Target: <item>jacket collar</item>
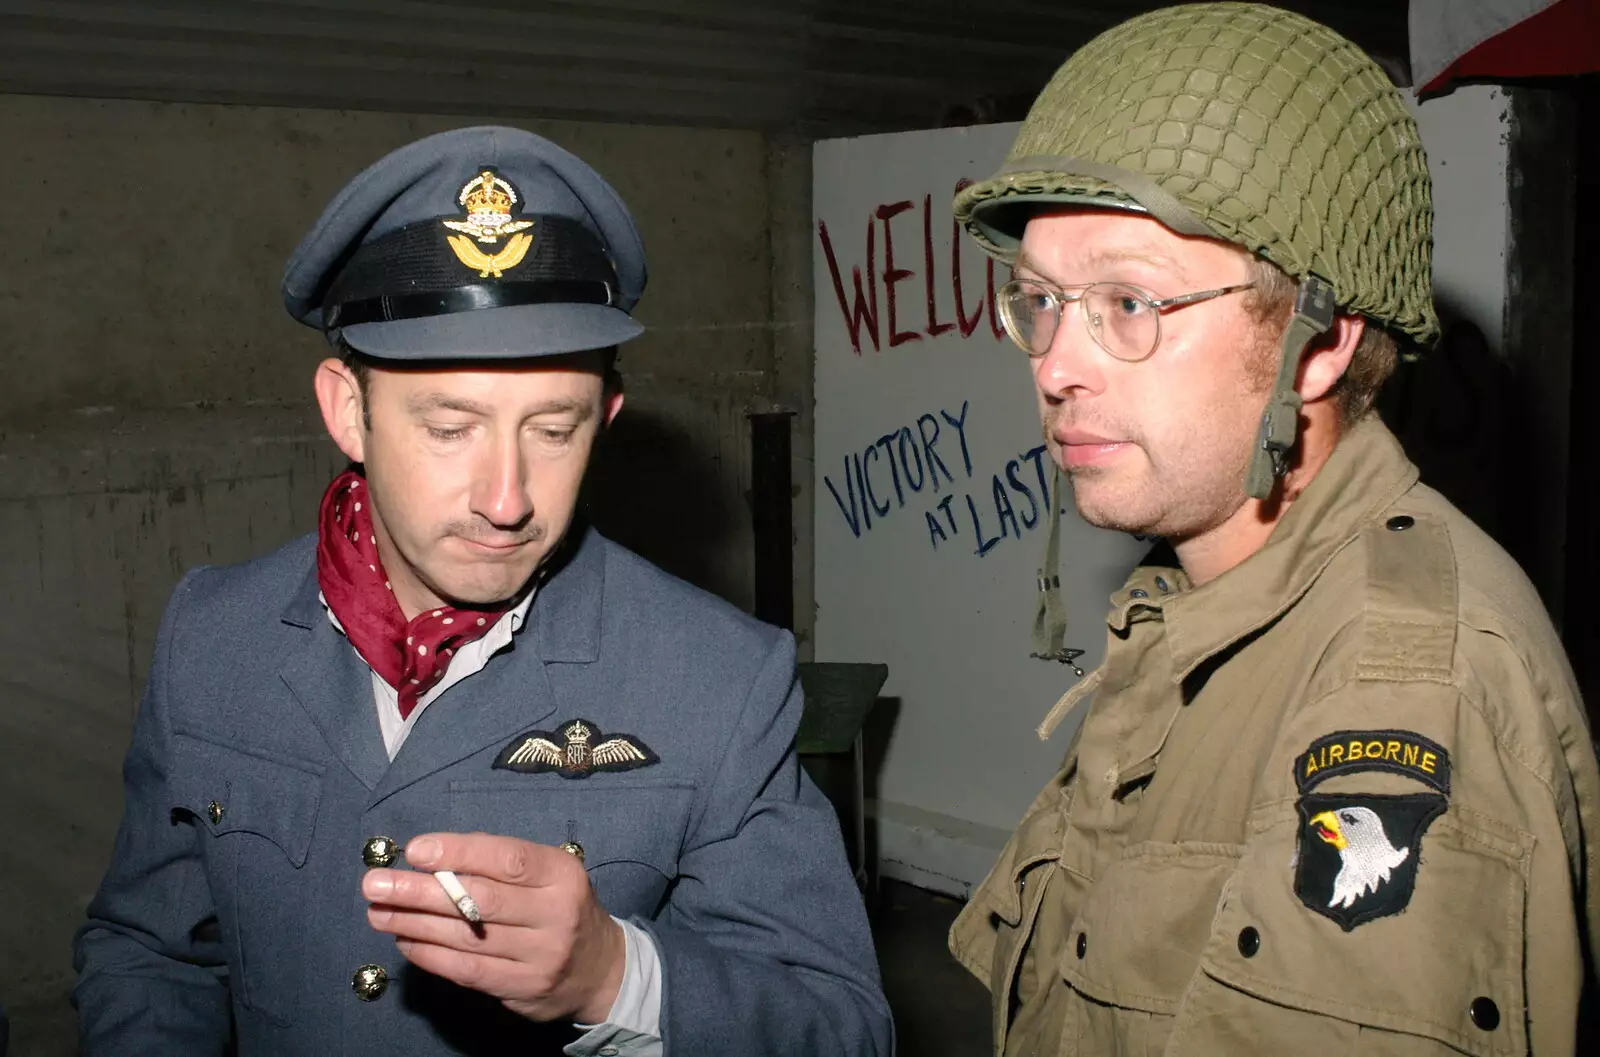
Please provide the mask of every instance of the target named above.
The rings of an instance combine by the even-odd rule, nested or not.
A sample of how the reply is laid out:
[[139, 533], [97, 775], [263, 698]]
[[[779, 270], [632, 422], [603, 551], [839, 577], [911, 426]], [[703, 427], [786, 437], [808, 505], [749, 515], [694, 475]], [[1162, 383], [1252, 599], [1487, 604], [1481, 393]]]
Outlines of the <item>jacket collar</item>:
[[569, 533], [568, 541], [540, 574], [543, 580], [530, 614], [530, 629], [534, 648], [545, 662], [588, 663], [599, 657], [607, 543], [599, 533], [581, 523], [575, 523]]
[[[574, 525], [576, 534], [540, 573], [543, 578], [519, 643], [475, 677], [447, 690], [390, 763], [376, 722], [369, 670], [344, 637], [333, 628], [322, 605], [314, 563], [282, 615], [282, 621], [307, 631], [307, 639], [287, 655], [279, 673], [335, 752], [378, 801], [473, 754], [528, 729], [554, 712], [558, 705], [545, 667], [550, 663], [595, 661], [598, 657], [606, 552], [605, 540], [590, 529]], [[447, 699], [465, 693], [473, 695], [472, 708], [441, 708]]]
[[[602, 536], [581, 522], [574, 522], [567, 540], [537, 575], [543, 580], [529, 615], [532, 646], [545, 662], [591, 662], [598, 658], [606, 544]], [[284, 624], [312, 630], [329, 621], [321, 599], [317, 571], [314, 560], [281, 615]]]
[[[1274, 529], [1266, 544], [1241, 564], [1199, 588], [1181, 587], [1159, 601], [1172, 660], [1171, 679], [1179, 683], [1201, 664], [1282, 616], [1303, 596], [1338, 552], [1357, 538], [1363, 526], [1391, 506], [1418, 481], [1418, 473], [1391, 432], [1375, 415], [1369, 415], [1342, 437], [1328, 461]], [[1141, 569], [1113, 599], [1112, 626], [1120, 619], [1124, 628], [1137, 601], [1148, 605], [1151, 599], [1131, 599], [1133, 590], [1151, 590], [1140, 578], [1153, 580], [1158, 574], [1172, 583], [1177, 571]]]

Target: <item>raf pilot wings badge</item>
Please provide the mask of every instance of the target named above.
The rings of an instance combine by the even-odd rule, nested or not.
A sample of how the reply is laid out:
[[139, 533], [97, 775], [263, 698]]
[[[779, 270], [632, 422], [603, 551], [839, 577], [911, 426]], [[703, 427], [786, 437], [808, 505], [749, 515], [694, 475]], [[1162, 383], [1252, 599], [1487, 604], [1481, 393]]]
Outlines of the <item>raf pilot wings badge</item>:
[[593, 722], [575, 719], [561, 726], [560, 733], [535, 730], [519, 736], [503, 749], [492, 764], [494, 768], [532, 774], [554, 771], [564, 778], [584, 778], [597, 771], [628, 771], [660, 762], [658, 756], [637, 737], [627, 734], [604, 736]]

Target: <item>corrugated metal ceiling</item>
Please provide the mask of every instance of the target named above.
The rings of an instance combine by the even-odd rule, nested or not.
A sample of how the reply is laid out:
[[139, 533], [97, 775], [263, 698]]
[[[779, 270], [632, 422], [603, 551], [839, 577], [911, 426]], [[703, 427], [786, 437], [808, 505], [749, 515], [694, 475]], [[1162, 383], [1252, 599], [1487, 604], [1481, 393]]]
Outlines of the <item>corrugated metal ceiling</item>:
[[[0, 0], [0, 91], [493, 115], [566, 117], [770, 129], [815, 135], [928, 126], [959, 113], [1001, 119], [1014, 116], [1071, 49], [1109, 24], [1159, 3], [1107, 0], [1095, 4], [1036, 0], [859, 0], [801, 0], [474, 0], [466, 3], [390, 0]], [[1321, 18], [1364, 45], [1404, 56], [1405, 4], [1396, 0], [1305, 0], [1287, 5]]]

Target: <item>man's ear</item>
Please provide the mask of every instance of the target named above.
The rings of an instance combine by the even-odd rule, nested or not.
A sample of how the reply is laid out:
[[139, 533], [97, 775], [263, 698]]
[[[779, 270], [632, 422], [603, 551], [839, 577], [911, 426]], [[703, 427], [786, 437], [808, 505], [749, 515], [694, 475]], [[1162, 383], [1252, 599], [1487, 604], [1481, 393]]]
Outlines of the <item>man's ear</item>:
[[328, 358], [318, 365], [314, 380], [314, 388], [326, 429], [337, 446], [352, 462], [364, 463], [365, 429], [365, 406], [360, 384], [350, 368], [336, 358]]
[[1335, 317], [1332, 328], [1313, 342], [1303, 357], [1300, 366], [1297, 389], [1304, 402], [1309, 404], [1328, 396], [1349, 368], [1353, 355], [1365, 332], [1367, 321], [1360, 315], [1340, 314]]
[[602, 432], [609, 428], [623, 407], [624, 401], [623, 383], [620, 374], [614, 371], [608, 371], [602, 397], [602, 415], [600, 427]]

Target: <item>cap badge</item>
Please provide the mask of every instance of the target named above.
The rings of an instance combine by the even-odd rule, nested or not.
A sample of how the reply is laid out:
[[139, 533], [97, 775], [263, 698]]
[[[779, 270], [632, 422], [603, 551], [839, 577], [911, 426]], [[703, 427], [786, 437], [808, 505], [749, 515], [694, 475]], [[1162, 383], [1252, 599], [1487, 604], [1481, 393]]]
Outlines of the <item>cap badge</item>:
[[[463, 187], [457, 202], [467, 210], [466, 219], [448, 219], [441, 221], [445, 227], [462, 234], [447, 236], [447, 240], [458, 259], [466, 266], [477, 270], [482, 278], [500, 278], [506, 270], [513, 268], [522, 262], [533, 242], [533, 235], [520, 233], [534, 226], [534, 221], [512, 219], [512, 211], [520, 201], [515, 187], [486, 168]], [[474, 241], [494, 248], [502, 238], [507, 240], [504, 247], [493, 254], [480, 250]]]

